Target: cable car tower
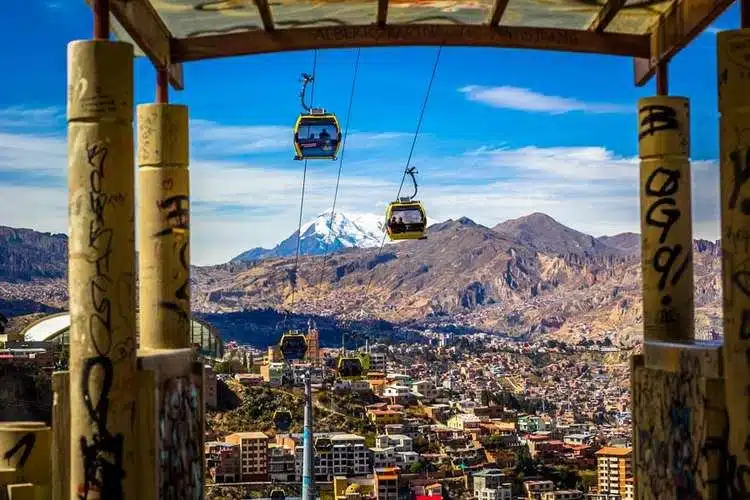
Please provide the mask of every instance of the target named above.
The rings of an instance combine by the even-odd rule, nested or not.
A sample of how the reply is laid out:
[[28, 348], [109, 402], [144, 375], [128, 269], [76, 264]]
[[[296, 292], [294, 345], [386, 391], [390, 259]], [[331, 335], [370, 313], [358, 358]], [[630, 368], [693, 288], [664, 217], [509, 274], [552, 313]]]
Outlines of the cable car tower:
[[336, 160], [341, 142], [341, 129], [337, 118], [334, 113], [329, 113], [323, 108], [317, 108], [307, 104], [305, 100], [307, 86], [314, 81], [314, 76], [302, 72], [302, 89], [299, 95], [301, 105], [304, 111], [298, 117], [294, 127], [294, 134], [295, 160], [322, 159]]
[[412, 195], [408, 197], [401, 197], [396, 201], [390, 203], [387, 208], [386, 213], [386, 229], [390, 240], [421, 239], [427, 239], [424, 235], [427, 222], [426, 213], [420, 201], [414, 199], [418, 191], [418, 186], [415, 175], [417, 172], [415, 167], [406, 167], [404, 174], [411, 177], [414, 187], [414, 191]]

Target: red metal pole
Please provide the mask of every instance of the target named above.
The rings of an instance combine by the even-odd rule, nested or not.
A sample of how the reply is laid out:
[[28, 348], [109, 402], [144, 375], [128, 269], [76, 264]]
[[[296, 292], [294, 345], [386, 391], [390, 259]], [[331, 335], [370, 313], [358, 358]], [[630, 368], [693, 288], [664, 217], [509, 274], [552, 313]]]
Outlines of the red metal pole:
[[656, 94], [665, 96], [668, 95], [668, 63], [665, 62], [658, 65], [656, 69]]
[[168, 91], [169, 87], [168, 80], [167, 69], [157, 68], [156, 71], [157, 82], [156, 91], [156, 103], [164, 104], [168, 103]]
[[94, 39], [104, 40], [109, 39], [110, 23], [109, 13], [110, 13], [110, 0], [93, 0], [93, 35]]

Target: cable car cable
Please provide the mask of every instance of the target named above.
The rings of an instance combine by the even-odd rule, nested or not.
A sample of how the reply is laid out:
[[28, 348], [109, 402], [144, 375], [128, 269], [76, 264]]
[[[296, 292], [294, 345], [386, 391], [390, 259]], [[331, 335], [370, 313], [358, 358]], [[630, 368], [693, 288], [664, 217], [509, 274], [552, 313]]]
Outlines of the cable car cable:
[[[301, 241], [301, 231], [306, 183], [307, 158], [304, 162], [302, 184], [300, 205], [298, 225], [296, 251], [292, 283], [291, 300], [290, 308], [286, 312], [284, 318], [284, 324], [291, 310], [293, 312], [295, 304], [295, 295], [297, 283], [299, 260]], [[315, 48], [313, 60], [312, 82], [311, 93], [311, 103], [313, 103], [315, 88], [315, 78], [317, 66], [317, 62], [318, 50]], [[304, 88], [303, 90], [302, 101], [304, 106]]]
[[[354, 70], [346, 121], [342, 142], [339, 160], [339, 165], [334, 195], [329, 222], [329, 230], [333, 232], [333, 225], [337, 200], [339, 189], [341, 176], [343, 165], [345, 148], [347, 140], [355, 90], [361, 52], [361, 48], [357, 48], [357, 56], [355, 62]], [[328, 244], [321, 263], [318, 283], [322, 283], [323, 273], [325, 269], [325, 265], [330, 255], [331, 244]]]
[[[433, 66], [431, 75], [422, 105], [421, 111], [419, 116], [417, 125], [410, 149], [406, 164], [396, 198], [399, 198], [408, 172], [415, 148], [425, 113], [427, 104], [430, 96], [431, 90], [437, 70], [443, 46], [439, 46]], [[362, 303], [364, 306], [375, 272], [375, 266], [373, 266], [373, 271], [369, 279], [363, 295]], [[377, 261], [382, 252], [387, 234], [387, 231], [384, 230], [383, 235], [379, 249], [374, 260]]]

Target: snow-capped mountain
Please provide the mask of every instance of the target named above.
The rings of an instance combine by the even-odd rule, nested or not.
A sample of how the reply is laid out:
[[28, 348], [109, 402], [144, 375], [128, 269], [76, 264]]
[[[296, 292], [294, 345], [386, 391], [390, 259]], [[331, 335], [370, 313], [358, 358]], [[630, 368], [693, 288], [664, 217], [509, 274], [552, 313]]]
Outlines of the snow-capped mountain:
[[[375, 214], [345, 214], [337, 211], [331, 221], [331, 211], [326, 211], [302, 226], [300, 242], [300, 255], [321, 255], [327, 252], [332, 253], [347, 248], [360, 248], [375, 247], [380, 245], [383, 237], [384, 216]], [[254, 248], [244, 252], [236, 257], [231, 261], [250, 261], [273, 257], [285, 257], [295, 255], [297, 246], [297, 230], [294, 233], [271, 249], [259, 248]]]

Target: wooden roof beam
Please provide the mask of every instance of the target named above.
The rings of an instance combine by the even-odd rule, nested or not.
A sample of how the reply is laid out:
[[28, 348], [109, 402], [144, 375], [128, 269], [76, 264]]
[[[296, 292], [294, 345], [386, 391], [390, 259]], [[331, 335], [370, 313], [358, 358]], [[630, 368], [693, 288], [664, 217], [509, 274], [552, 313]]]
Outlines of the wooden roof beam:
[[183, 72], [180, 64], [173, 64], [171, 58], [171, 44], [173, 37], [148, 0], [110, 0], [110, 12], [157, 69], [162, 68], [168, 70], [168, 79], [173, 88], [180, 90], [184, 89]]
[[254, 0], [256, 6], [259, 12], [265, 32], [273, 32], [275, 28], [273, 18], [269, 4], [267, 0]]
[[377, 17], [377, 24], [380, 28], [385, 27], [387, 22], [388, 4], [388, 0], [378, 0]]
[[589, 30], [597, 32], [604, 32], [607, 27], [612, 21], [619, 11], [623, 8], [626, 0], [607, 0], [604, 6], [599, 11], [590, 24], [588, 28]]
[[539, 28], [508, 26], [489, 27], [484, 25], [414, 24], [388, 24], [383, 28], [371, 25], [313, 27], [282, 29], [271, 34], [258, 30], [172, 39], [172, 60], [179, 62], [265, 53], [301, 50], [379, 46], [475, 46], [521, 48], [642, 57], [650, 57], [649, 35], [636, 35], [553, 28]]
[[493, 11], [490, 20], [489, 25], [496, 28], [499, 24], [503, 16], [509, 2], [509, 0], [495, 0]]
[[706, 28], [732, 4], [734, 0], [677, 0], [668, 11], [663, 14], [658, 22], [651, 31], [651, 56], [638, 58], [634, 60], [635, 85], [644, 86], [655, 73], [657, 66], [668, 63], [670, 59], [686, 46]]

